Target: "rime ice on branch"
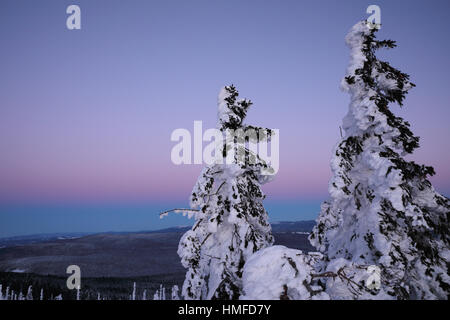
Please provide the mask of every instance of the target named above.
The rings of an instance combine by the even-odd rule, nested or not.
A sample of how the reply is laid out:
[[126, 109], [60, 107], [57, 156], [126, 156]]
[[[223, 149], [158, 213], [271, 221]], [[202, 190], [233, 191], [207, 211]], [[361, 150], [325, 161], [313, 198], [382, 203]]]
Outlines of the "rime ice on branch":
[[[225, 141], [221, 150], [220, 161], [204, 168], [193, 189], [190, 200], [192, 210], [189, 214], [195, 214], [195, 223], [192, 229], [183, 235], [179, 245], [178, 253], [182, 260], [182, 265], [188, 269], [182, 291], [182, 296], [186, 299], [238, 299], [242, 292], [241, 282], [243, 267], [248, 257], [255, 252], [272, 244], [273, 240], [267, 214], [262, 203], [265, 196], [261, 190], [260, 185], [270, 180], [268, 174], [270, 167], [244, 144], [236, 144], [237, 140], [257, 140], [270, 139], [271, 130], [244, 125], [243, 121], [252, 102], [245, 99], [238, 99], [238, 92], [234, 86], [227, 86], [220, 91], [218, 102], [218, 129], [224, 134], [228, 131], [252, 131], [257, 133], [246, 138], [241, 135], [234, 135], [232, 141]], [[222, 160], [230, 156], [234, 158], [232, 162]]]
[[381, 290], [372, 293], [384, 297], [403, 299], [446, 299], [449, 294], [450, 279], [448, 274], [449, 248], [449, 220], [450, 206], [449, 199], [437, 193], [427, 178], [435, 173], [433, 168], [405, 160], [404, 156], [413, 152], [419, 145], [419, 138], [412, 133], [408, 122], [394, 115], [390, 109], [389, 103], [397, 103], [401, 106], [408, 91], [414, 86], [409, 80], [409, 76], [377, 58], [375, 54], [377, 49], [395, 47], [395, 42], [390, 40], [378, 41], [375, 37], [376, 29], [370, 29], [366, 22], [360, 22], [353, 27], [345, 39], [351, 51], [351, 58], [347, 74], [341, 87], [351, 95], [351, 101], [348, 113], [343, 120], [344, 136], [335, 150], [331, 164], [333, 175], [329, 187], [331, 199], [324, 203], [310, 240], [324, 255], [328, 265], [362, 264], [378, 265], [381, 269]]

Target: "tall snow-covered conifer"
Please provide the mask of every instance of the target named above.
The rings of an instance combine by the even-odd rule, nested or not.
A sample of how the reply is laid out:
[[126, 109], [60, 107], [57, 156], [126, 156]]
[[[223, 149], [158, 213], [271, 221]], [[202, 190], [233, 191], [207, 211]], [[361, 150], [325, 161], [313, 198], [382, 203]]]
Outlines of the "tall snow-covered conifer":
[[[185, 234], [180, 241], [178, 252], [184, 266], [188, 269], [182, 291], [184, 299], [238, 299], [242, 292], [242, 277], [243, 267], [248, 257], [255, 252], [272, 244], [273, 240], [267, 214], [262, 202], [265, 197], [259, 185], [270, 180], [268, 164], [247, 148], [245, 143], [235, 143], [243, 140], [260, 141], [270, 139], [271, 130], [244, 125], [243, 121], [252, 102], [245, 99], [238, 99], [238, 92], [233, 85], [223, 88], [219, 94], [218, 105], [218, 122], [217, 127], [223, 134], [230, 133], [231, 139], [226, 139], [217, 162], [205, 167], [200, 175], [191, 195], [191, 208], [195, 210], [195, 223], [192, 229]], [[245, 138], [242, 131], [252, 134]]]
[[390, 103], [398, 103], [401, 107], [407, 92], [414, 86], [409, 80], [409, 76], [377, 58], [375, 54], [377, 49], [395, 47], [394, 41], [388, 40], [380, 41], [375, 38], [376, 29], [364, 21], [355, 25], [346, 37], [346, 42], [351, 50], [351, 58], [347, 73], [342, 83], [343, 90], [350, 92], [351, 100], [348, 113], [343, 120], [344, 136], [336, 148], [331, 163], [333, 174], [329, 188], [331, 200], [324, 203], [310, 240], [324, 255], [328, 265], [344, 265], [349, 263], [353, 265], [375, 265], [381, 268], [381, 288], [373, 294], [396, 299], [446, 299], [450, 293], [448, 267], [450, 259], [449, 244], [449, 220], [450, 206], [449, 199], [437, 193], [427, 178], [434, 173], [434, 168], [417, 164], [404, 158], [419, 146], [419, 138], [413, 135], [408, 122], [394, 115], [390, 108]]

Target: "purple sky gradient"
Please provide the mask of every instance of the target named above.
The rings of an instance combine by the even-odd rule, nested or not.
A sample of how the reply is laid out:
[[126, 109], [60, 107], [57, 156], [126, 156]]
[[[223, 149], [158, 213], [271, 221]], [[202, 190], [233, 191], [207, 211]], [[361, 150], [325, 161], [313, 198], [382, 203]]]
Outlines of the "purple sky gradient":
[[[434, 166], [438, 174], [431, 180], [441, 193], [450, 194], [449, 59], [450, 1], [111, 1], [42, 1], [1, 0], [0, 5], [0, 204], [120, 203], [186, 201], [202, 166], [175, 166], [170, 159], [170, 152], [175, 143], [170, 141], [170, 133], [177, 128], [186, 128], [193, 132], [193, 120], [204, 120], [204, 129], [215, 125], [217, 95], [221, 86], [234, 83], [243, 97], [250, 98], [254, 103], [247, 120], [248, 124], [280, 129], [280, 170], [276, 180], [264, 187], [269, 200], [326, 200], [330, 170], [329, 163], [332, 150], [339, 137], [339, 127], [347, 109], [350, 97], [338, 89], [348, 62], [349, 52], [344, 43], [344, 36], [354, 23], [369, 16], [364, 12], [369, 4], [378, 4], [382, 11], [382, 27], [378, 37], [395, 39], [400, 47], [380, 55], [409, 75], [417, 87], [408, 95], [403, 110], [392, 104], [392, 110], [410, 122], [414, 133], [421, 137], [421, 148], [410, 158], [422, 163]], [[66, 6], [77, 3], [82, 9], [82, 31], [66, 30]]]

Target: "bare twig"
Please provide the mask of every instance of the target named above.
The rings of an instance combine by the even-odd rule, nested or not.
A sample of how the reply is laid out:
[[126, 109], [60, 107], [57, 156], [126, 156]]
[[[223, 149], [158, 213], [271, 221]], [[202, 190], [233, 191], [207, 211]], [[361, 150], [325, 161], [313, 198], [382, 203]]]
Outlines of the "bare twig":
[[201, 247], [211, 235], [211, 233], [209, 233], [204, 239], [201, 244]]
[[214, 194], [211, 195], [217, 195], [222, 187], [226, 182], [227, 181], [223, 181], [222, 183], [218, 188]]
[[203, 220], [204, 219], [199, 219], [201, 220], [198, 220], [196, 224], [193, 226], [192, 231], [195, 231]]
[[360, 284], [357, 283], [347, 276], [344, 270], [344, 267], [341, 267], [336, 273], [332, 272], [327, 272], [319, 274], [315, 274], [311, 275], [312, 278], [329, 277], [333, 278], [334, 280], [337, 276], [338, 277], [342, 280], [345, 280], [351, 287], [351, 289], [356, 290], [354, 287], [355, 286], [359, 289], [363, 289]]

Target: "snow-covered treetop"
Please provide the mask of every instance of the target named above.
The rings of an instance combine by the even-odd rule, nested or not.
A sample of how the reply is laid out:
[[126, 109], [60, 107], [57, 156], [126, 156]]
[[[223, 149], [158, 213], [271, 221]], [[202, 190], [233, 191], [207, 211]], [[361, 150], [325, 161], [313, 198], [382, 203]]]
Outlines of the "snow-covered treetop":
[[361, 134], [368, 130], [372, 131], [378, 135], [384, 134], [383, 140], [387, 139], [393, 141], [393, 146], [397, 151], [410, 153], [418, 146], [419, 138], [414, 136], [409, 127], [409, 123], [394, 115], [388, 108], [389, 102], [397, 102], [401, 107], [406, 94], [415, 85], [409, 81], [409, 76], [392, 67], [389, 63], [378, 59], [375, 54], [379, 48], [393, 48], [397, 45], [391, 40], [376, 40], [375, 35], [377, 28], [371, 28], [369, 23], [361, 21], [352, 28], [346, 37], [346, 42], [351, 51], [347, 75], [341, 83], [342, 90], [349, 91], [352, 96], [353, 107], [344, 121], [344, 127], [347, 137]]
[[244, 124], [244, 120], [250, 107], [253, 104], [251, 100], [245, 99], [238, 99], [239, 94], [234, 85], [222, 87], [218, 97], [218, 117], [217, 128], [223, 131], [230, 130], [238, 130], [240, 129], [245, 130], [254, 129], [257, 135], [256, 140], [250, 136], [250, 140], [257, 141], [261, 141], [266, 139], [270, 139], [270, 137], [273, 133], [273, 131], [267, 128], [256, 127], [247, 125]]
[[243, 121], [246, 116], [248, 110], [252, 103], [250, 100], [244, 99], [238, 99], [238, 93], [235, 87], [232, 85], [223, 87], [220, 92], [218, 98], [218, 129], [237, 129], [242, 127]]

